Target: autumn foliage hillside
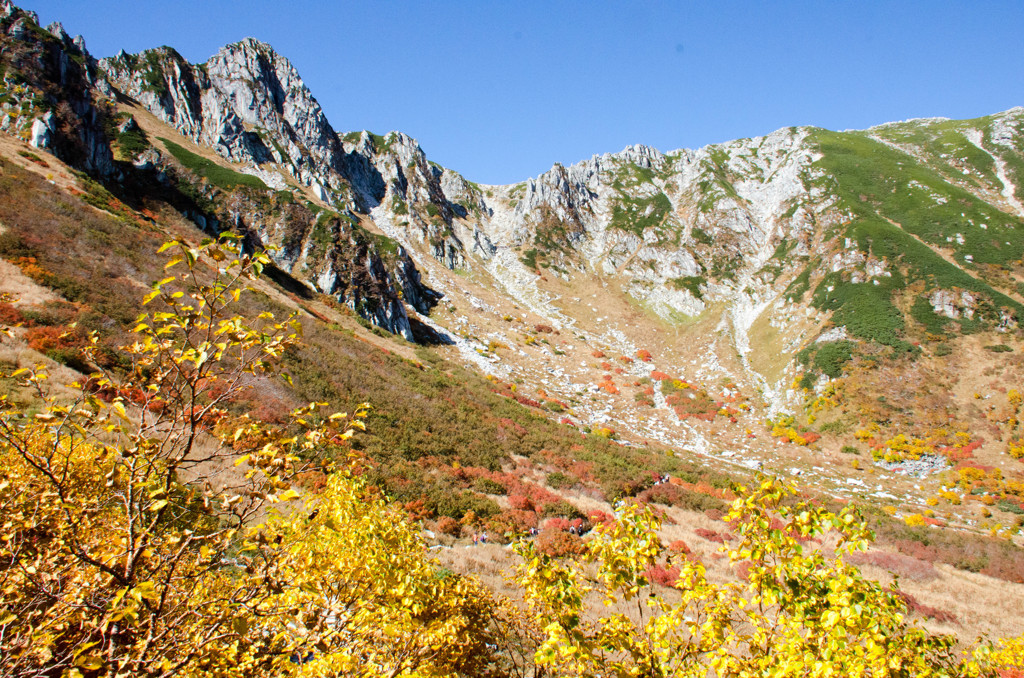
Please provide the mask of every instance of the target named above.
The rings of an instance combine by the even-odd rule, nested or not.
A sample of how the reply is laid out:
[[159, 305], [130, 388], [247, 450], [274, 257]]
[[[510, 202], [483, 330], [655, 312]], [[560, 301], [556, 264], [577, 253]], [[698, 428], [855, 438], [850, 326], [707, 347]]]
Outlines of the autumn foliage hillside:
[[[0, 542], [0, 624], [1, 676], [304, 676], [705, 675], [832, 675], [841, 670], [867, 675], [1009, 675], [1021, 662], [1020, 640], [958, 648], [955, 637], [932, 634], [907, 620], [908, 596], [863, 577], [847, 560], [865, 549], [872, 536], [854, 508], [834, 512], [798, 498], [791, 487], [767, 478], [750, 488], [738, 486], [725, 521], [731, 531], [725, 555], [742, 573], [738, 582], [715, 583], [684, 547], [661, 545], [656, 513], [640, 502], [621, 503], [580, 542], [572, 557], [547, 555], [527, 539], [516, 544], [521, 561], [515, 580], [525, 607], [493, 594], [474, 579], [442, 570], [429, 555], [418, 526], [362, 477], [372, 463], [353, 445], [366, 427], [368, 403], [339, 413], [318, 402], [293, 409], [276, 424], [230, 414], [229, 405], [263, 380], [283, 375], [283, 356], [300, 342], [296, 315], [239, 314], [245, 286], [271, 263], [264, 253], [243, 254], [234, 235], [199, 243], [169, 241], [165, 277], [154, 283], [113, 368], [95, 364], [102, 351], [95, 332], [81, 348], [81, 360], [97, 369], [65, 390], [51, 388], [45, 364], [16, 368], [5, 377], [23, 399], [0, 396], [0, 458], [7, 473], [0, 485], [0, 504], [6, 517]], [[326, 478], [316, 489], [303, 489], [297, 481], [312, 470]], [[590, 595], [611, 606], [607, 614], [586, 612]]]

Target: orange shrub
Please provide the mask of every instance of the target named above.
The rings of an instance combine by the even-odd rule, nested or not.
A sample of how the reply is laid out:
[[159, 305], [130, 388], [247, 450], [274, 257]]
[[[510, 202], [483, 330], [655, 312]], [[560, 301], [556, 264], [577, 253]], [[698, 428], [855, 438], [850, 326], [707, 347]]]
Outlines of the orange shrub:
[[551, 557], [573, 557], [585, 553], [585, 547], [579, 536], [557, 529], [543, 529], [537, 539], [537, 547], [540, 552]]
[[57, 326], [31, 327], [25, 335], [28, 346], [34, 350], [44, 353], [54, 350], [63, 350], [83, 347], [86, 343], [86, 339], [77, 328], [70, 328]]
[[668, 545], [669, 550], [680, 555], [688, 555], [692, 553], [692, 551], [685, 541], [681, 540], [674, 540]]
[[461, 532], [461, 526], [458, 521], [448, 516], [443, 516], [436, 522], [436, 530], [441, 533], [455, 537], [459, 536]]
[[14, 326], [25, 323], [25, 318], [18, 309], [9, 303], [0, 303], [0, 324], [8, 326]]
[[537, 526], [537, 515], [532, 511], [526, 511], [510, 509], [491, 517], [487, 523], [487, 528], [499, 542], [506, 543], [528, 533], [530, 529]]

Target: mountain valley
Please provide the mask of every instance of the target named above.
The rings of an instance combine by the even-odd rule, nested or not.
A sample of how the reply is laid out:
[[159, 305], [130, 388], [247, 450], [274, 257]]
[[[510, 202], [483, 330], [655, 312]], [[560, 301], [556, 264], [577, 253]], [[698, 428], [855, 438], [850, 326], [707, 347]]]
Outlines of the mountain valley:
[[[259, 382], [253, 397], [234, 406], [269, 421], [309, 400], [374, 406], [353, 446], [375, 461], [372, 482], [428, 526], [438, 545], [462, 544], [436, 526], [439, 520], [512, 514], [516, 487], [536, 488], [533, 519], [583, 517], [639, 495], [675, 517], [677, 536], [691, 544], [721, 516], [733, 481], [776, 475], [837, 506], [853, 501], [870, 514], [882, 551], [941, 566], [906, 589], [926, 603], [956, 608], [928, 623], [943, 630], [1021, 634], [1024, 562], [1024, 107], [972, 120], [924, 119], [840, 132], [810, 127], [783, 128], [767, 136], [665, 152], [638, 144], [510, 185], [484, 185], [435, 164], [408, 134], [336, 131], [288, 59], [251, 37], [225, 47], [203, 64], [190, 64], [169, 46], [97, 60], [58, 23], [42, 29], [32, 14], [0, 0], [0, 157], [0, 247], [4, 324], [13, 328], [0, 357], [6, 371], [46, 358], [66, 385], [90, 370], [77, 353], [88, 329], [109, 347], [111, 370], [149, 284], [162, 275], [157, 247], [170, 236], [192, 241], [230, 230], [251, 250], [270, 248], [273, 267], [246, 300], [249, 310], [300, 314], [306, 345], [282, 356], [291, 382]], [[654, 481], [665, 473], [685, 480], [685, 495], [658, 502]], [[878, 558], [866, 564], [883, 580], [894, 570]], [[498, 544], [489, 546], [491, 561], [510, 557]], [[448, 567], [460, 568], [459, 551], [450, 549]], [[985, 600], [989, 611], [970, 610], [972, 598]], [[78, 337], [62, 344], [54, 327]], [[943, 590], [961, 585], [952, 603]]]

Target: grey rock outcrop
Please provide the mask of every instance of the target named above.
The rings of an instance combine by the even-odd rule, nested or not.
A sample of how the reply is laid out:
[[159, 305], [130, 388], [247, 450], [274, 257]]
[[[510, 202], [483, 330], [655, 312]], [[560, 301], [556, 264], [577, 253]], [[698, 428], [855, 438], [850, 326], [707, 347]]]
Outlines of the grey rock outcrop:
[[[382, 138], [364, 132], [342, 142], [292, 64], [266, 44], [250, 38], [224, 48], [202, 65], [191, 65], [169, 47], [131, 55], [123, 52], [101, 62], [111, 84], [197, 143], [208, 146], [229, 160], [259, 168], [270, 163], [311, 189], [318, 199], [337, 207], [367, 213], [381, 205], [404, 204], [410, 210], [404, 231], [411, 239], [425, 244], [453, 269], [463, 263], [463, 247], [451, 224], [460, 211], [447, 196], [441, 182], [445, 172], [430, 163], [414, 139], [398, 132]], [[450, 191], [457, 181], [450, 178], [446, 181]]]
[[29, 142], [32, 146], [42, 149], [49, 149], [52, 144], [52, 136], [55, 131], [55, 120], [52, 112], [48, 112], [41, 117], [34, 120], [31, 128]]
[[117, 172], [104, 127], [105, 115], [94, 99], [97, 77], [95, 60], [84, 48], [84, 39], [73, 40], [58, 22], [40, 30], [37, 15], [5, 1], [0, 4], [0, 39], [17, 43], [17, 47], [9, 52], [8, 69], [18, 71], [21, 77], [22, 87], [15, 87], [5, 78], [8, 99], [18, 99], [19, 106], [7, 108], [3, 130], [20, 134], [38, 148], [44, 148], [63, 160], [95, 175], [109, 178]]
[[277, 163], [306, 186], [319, 186], [322, 191], [344, 191], [344, 182], [339, 171], [343, 164], [341, 144], [319, 105], [288, 60], [275, 53], [270, 46], [248, 37], [238, 43], [226, 46], [202, 65], [190, 64], [171, 48], [162, 48], [133, 55], [122, 52], [101, 62], [112, 84], [195, 142], [211, 147], [229, 160], [258, 166], [270, 162]]

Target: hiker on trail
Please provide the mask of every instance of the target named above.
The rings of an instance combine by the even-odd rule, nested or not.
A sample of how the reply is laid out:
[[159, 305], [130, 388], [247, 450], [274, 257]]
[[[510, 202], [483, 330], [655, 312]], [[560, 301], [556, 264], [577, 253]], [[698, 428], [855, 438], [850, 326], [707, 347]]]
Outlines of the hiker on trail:
[[481, 543], [486, 543], [487, 541], [487, 533], [485, 532], [481, 535], [480, 540]]
[[478, 545], [479, 539], [478, 535], [475, 532], [473, 535], [473, 544], [474, 546]]

